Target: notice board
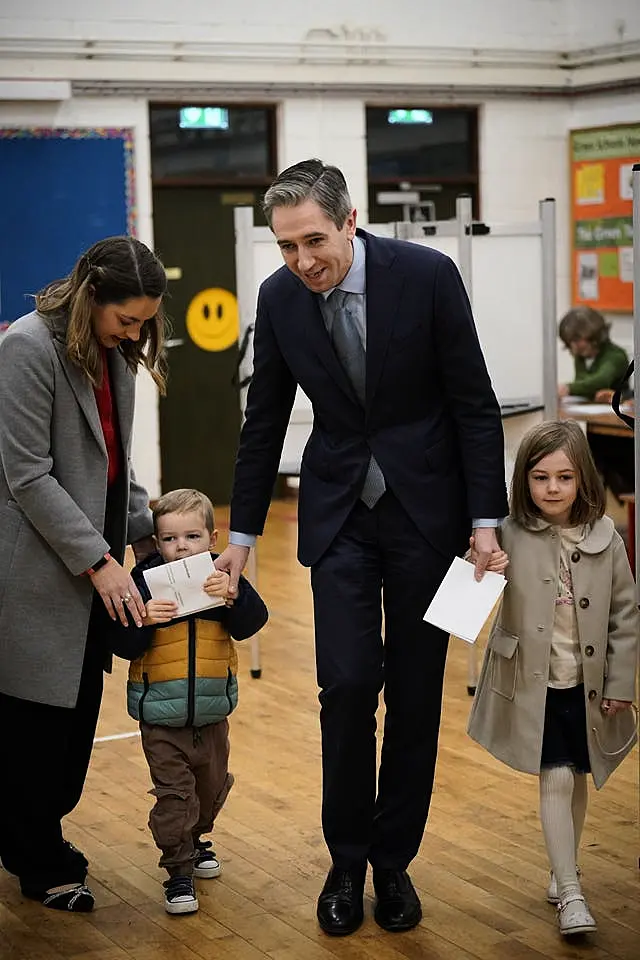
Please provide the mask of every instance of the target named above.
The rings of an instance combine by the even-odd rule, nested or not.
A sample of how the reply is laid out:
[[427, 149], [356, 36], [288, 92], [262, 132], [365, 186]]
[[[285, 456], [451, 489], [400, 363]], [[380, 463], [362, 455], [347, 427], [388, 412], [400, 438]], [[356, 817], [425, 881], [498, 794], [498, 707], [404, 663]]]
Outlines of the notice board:
[[130, 128], [0, 128], [0, 217], [3, 227], [0, 231], [0, 328], [33, 309], [33, 294], [49, 282], [67, 275], [80, 255], [94, 243], [110, 235], [136, 234], [136, 219], [133, 132]]
[[640, 161], [640, 123], [633, 125], [619, 125], [571, 131], [570, 136], [572, 271], [573, 284], [572, 291], [574, 306], [586, 304], [602, 311], [628, 313], [633, 312], [632, 166]]

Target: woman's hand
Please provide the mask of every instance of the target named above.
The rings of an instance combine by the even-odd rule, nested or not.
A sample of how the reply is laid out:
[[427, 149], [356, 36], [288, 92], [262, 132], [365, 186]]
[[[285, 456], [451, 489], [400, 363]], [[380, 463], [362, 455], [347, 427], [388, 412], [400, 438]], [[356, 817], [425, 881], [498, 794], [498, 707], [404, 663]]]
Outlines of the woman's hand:
[[107, 611], [112, 620], [119, 619], [123, 626], [128, 627], [125, 605], [138, 627], [142, 627], [142, 619], [145, 614], [145, 606], [137, 588], [131, 576], [112, 556], [106, 564], [90, 576], [93, 586], [101, 597]]
[[167, 623], [177, 616], [178, 606], [176, 602], [165, 600], [155, 600], [153, 599], [147, 602], [143, 622], [143, 626], [153, 626], [158, 624]]
[[606, 717], [612, 717], [621, 712], [630, 708], [631, 706], [631, 702], [611, 699], [603, 699], [601, 702], [601, 710]]
[[230, 577], [228, 573], [216, 569], [213, 573], [208, 576], [203, 585], [203, 589], [208, 596], [213, 597], [220, 597], [227, 598], [229, 594], [230, 584]]

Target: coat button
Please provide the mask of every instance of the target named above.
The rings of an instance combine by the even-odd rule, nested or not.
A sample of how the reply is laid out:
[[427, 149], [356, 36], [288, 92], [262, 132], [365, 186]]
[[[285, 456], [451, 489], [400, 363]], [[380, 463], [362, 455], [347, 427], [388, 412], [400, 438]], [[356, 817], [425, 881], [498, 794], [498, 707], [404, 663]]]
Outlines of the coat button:
[[576, 563], [580, 561], [581, 556], [579, 552], [578, 551], [574, 551], [571, 556], [571, 558], [572, 562]]
[[589, 701], [593, 701], [597, 696], [597, 691], [593, 689], [589, 691], [588, 696]]
[[589, 607], [590, 603], [589, 599], [585, 597], [584, 597], [579, 600], [579, 604], [580, 608], [585, 609]]
[[543, 632], [545, 628], [544, 629], [544, 625], [539, 624], [538, 626], [537, 624], [537, 629], [539, 632]]
[[584, 651], [586, 656], [589, 657], [593, 656], [594, 652], [594, 647], [590, 645], [586, 646], [585, 651]]
[[550, 583], [552, 582], [552, 578], [550, 577], [544, 577], [543, 580], [544, 583]]

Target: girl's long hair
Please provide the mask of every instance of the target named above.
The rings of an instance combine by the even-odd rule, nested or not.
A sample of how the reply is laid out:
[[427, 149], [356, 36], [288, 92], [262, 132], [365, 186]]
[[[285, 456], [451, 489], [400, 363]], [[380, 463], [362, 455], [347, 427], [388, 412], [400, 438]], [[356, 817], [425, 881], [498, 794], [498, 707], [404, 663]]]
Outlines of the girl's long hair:
[[[165, 295], [168, 281], [163, 265], [151, 250], [139, 240], [128, 236], [116, 236], [99, 241], [81, 256], [69, 276], [52, 282], [36, 295], [36, 307], [55, 333], [65, 340], [69, 359], [84, 372], [95, 387], [102, 381], [101, 350], [94, 333], [92, 313], [94, 305], [118, 304], [134, 298], [145, 297], [156, 299]], [[117, 346], [133, 373], [140, 365], [147, 369], [163, 395], [166, 387], [166, 366], [164, 348], [167, 321], [161, 304], [155, 316], [141, 325], [139, 341], [125, 340]]]
[[577, 495], [570, 514], [570, 524], [577, 526], [584, 523], [592, 524], [604, 515], [606, 502], [604, 487], [598, 473], [585, 435], [578, 423], [570, 420], [544, 422], [531, 429], [522, 440], [516, 458], [511, 487], [511, 516], [522, 525], [529, 526], [541, 515], [532, 498], [529, 487], [529, 473], [544, 457], [562, 449], [576, 471]]

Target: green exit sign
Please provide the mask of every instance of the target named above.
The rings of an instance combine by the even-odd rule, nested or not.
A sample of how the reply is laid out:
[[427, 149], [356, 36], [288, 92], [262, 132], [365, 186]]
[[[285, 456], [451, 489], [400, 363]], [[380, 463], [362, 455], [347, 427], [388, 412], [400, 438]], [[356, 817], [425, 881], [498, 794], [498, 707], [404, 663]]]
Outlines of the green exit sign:
[[228, 109], [220, 107], [200, 107], [190, 106], [180, 109], [179, 124], [180, 128], [185, 129], [210, 129], [227, 130], [229, 127], [229, 120]]
[[431, 111], [424, 109], [394, 109], [389, 111], [387, 120], [389, 124], [429, 124], [433, 123], [433, 115]]

